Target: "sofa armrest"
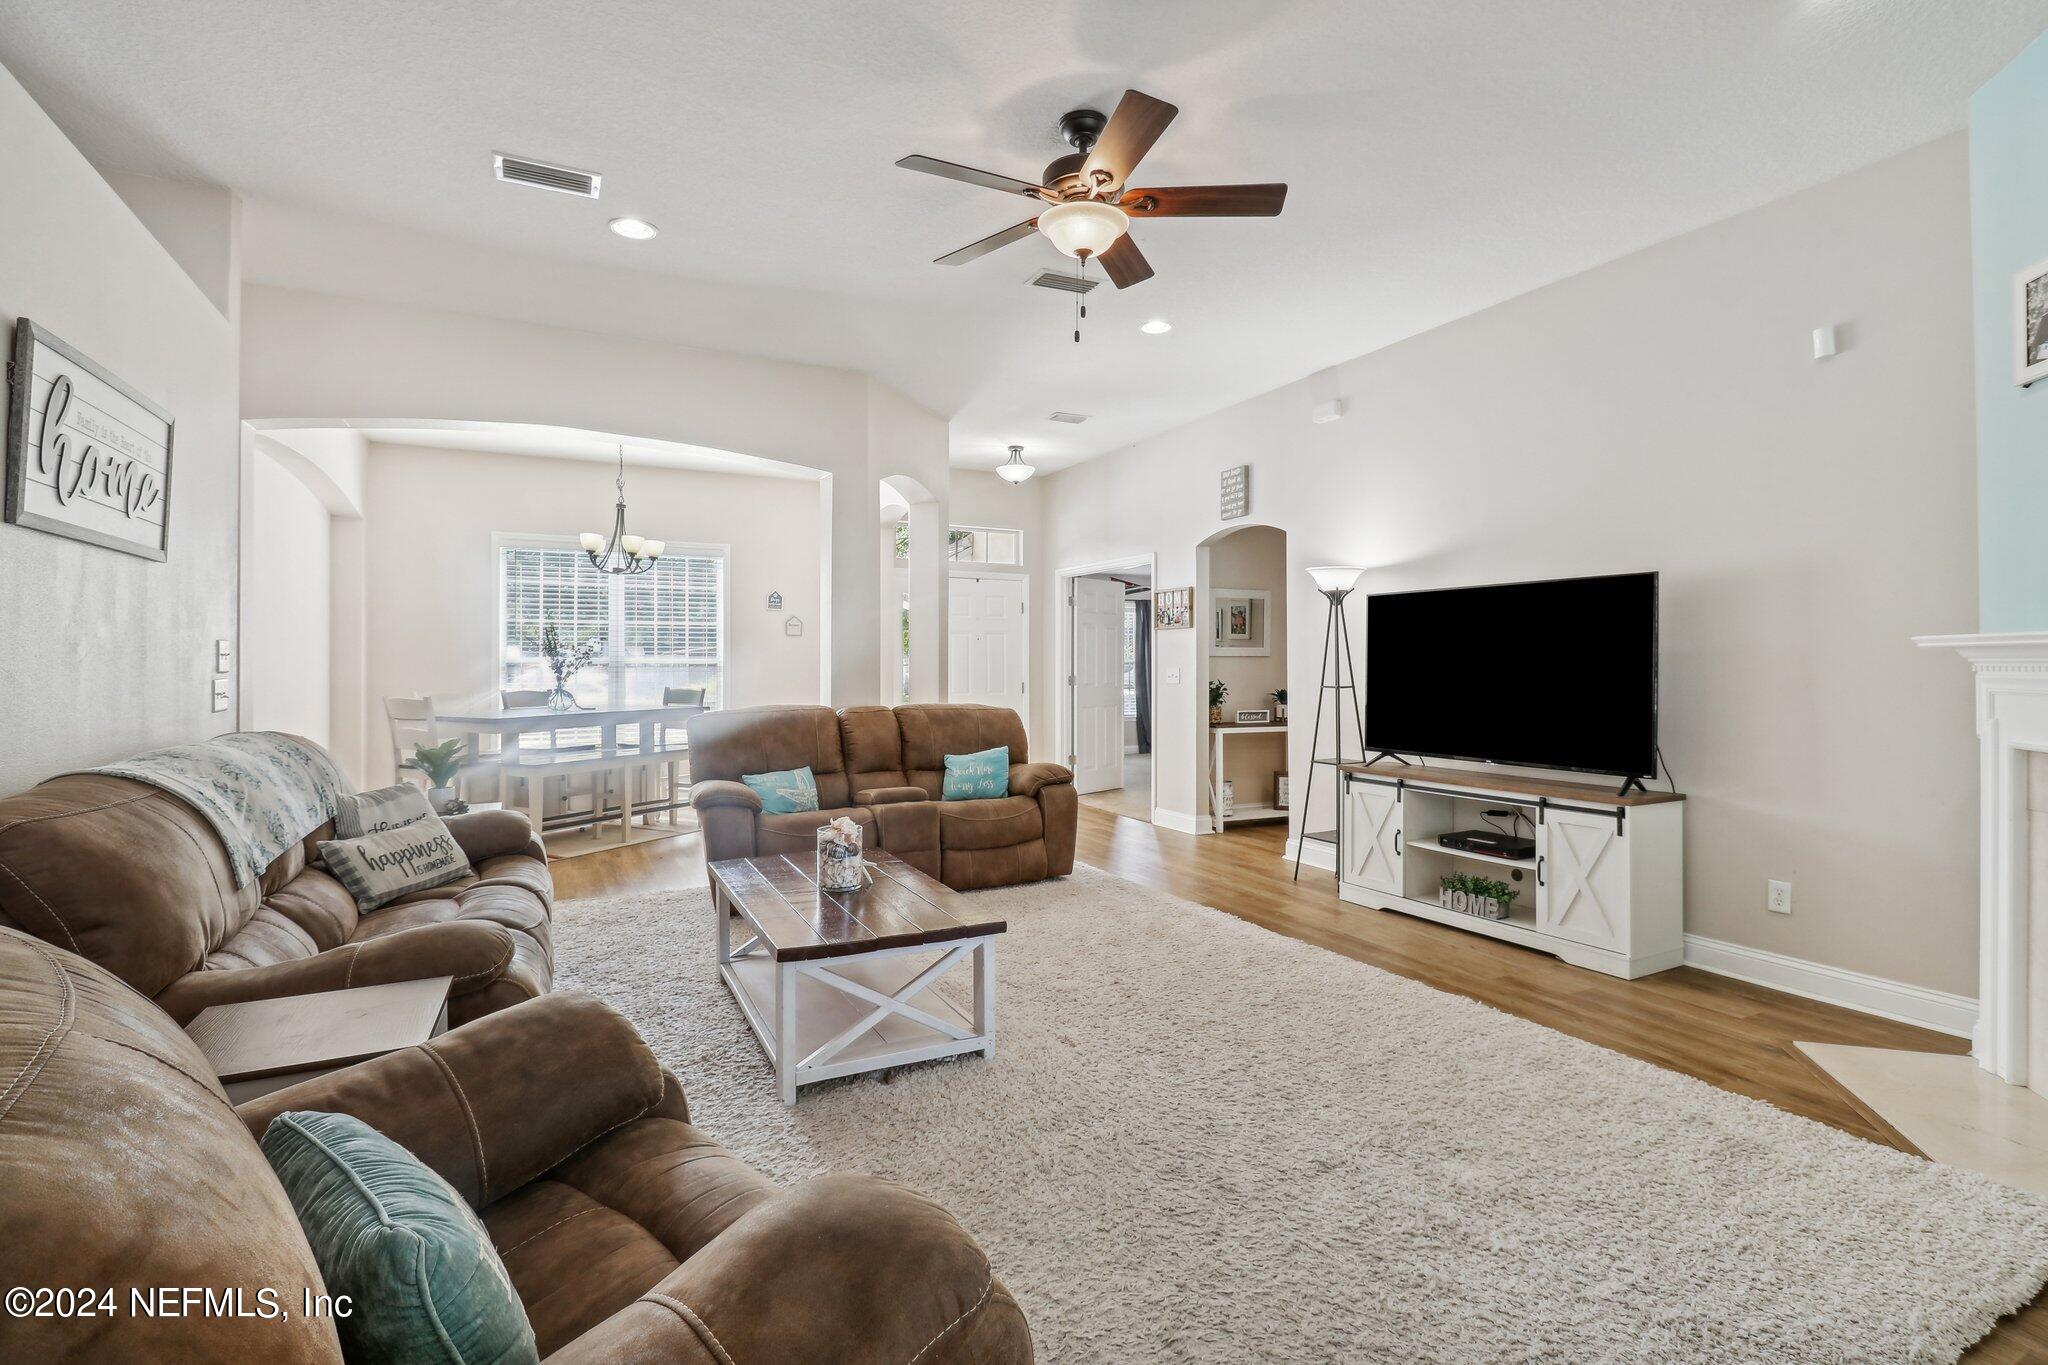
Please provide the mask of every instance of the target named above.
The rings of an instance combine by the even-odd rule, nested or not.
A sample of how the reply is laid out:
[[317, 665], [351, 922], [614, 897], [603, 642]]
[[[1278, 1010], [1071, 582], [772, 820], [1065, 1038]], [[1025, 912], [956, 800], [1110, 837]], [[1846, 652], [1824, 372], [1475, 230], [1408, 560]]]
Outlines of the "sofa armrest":
[[1010, 765], [1009, 773], [1009, 793], [1014, 796], [1034, 797], [1047, 785], [1073, 782], [1073, 773], [1065, 765], [1047, 762]]
[[523, 811], [501, 810], [477, 811], [442, 818], [451, 835], [474, 867], [488, 858], [524, 852], [545, 863], [545, 849], [535, 837], [528, 817]]
[[693, 808], [700, 809], [723, 807], [739, 808], [758, 813], [762, 808], [762, 800], [758, 792], [744, 783], [726, 780], [708, 780], [696, 783], [691, 788], [690, 801]]
[[557, 993], [537, 998], [463, 1025], [430, 1041], [260, 1096], [238, 1107], [238, 1114], [258, 1139], [274, 1116], [294, 1109], [347, 1113], [378, 1129], [441, 1175], [477, 1209], [520, 1188], [609, 1130], [650, 1113], [673, 1113], [682, 1106], [681, 1093], [628, 1021], [593, 996]]
[[261, 966], [194, 971], [172, 983], [154, 1001], [183, 1026], [211, 1005], [309, 994], [442, 976], [451, 976], [450, 999], [486, 989], [506, 974], [515, 959], [516, 945], [512, 929], [479, 918], [422, 925], [348, 943], [314, 956]]
[[929, 793], [922, 788], [913, 786], [890, 786], [860, 790], [854, 794], [854, 804], [861, 806], [874, 806], [928, 801], [932, 799]]
[[917, 1365], [1026, 1365], [1034, 1358], [1026, 1320], [972, 1238], [946, 1210], [899, 1185], [865, 1176], [833, 1175], [804, 1182], [749, 1211], [641, 1297], [550, 1357], [551, 1364], [608, 1361], [773, 1361], [785, 1365], [833, 1365], [852, 1360], [916, 1361]]

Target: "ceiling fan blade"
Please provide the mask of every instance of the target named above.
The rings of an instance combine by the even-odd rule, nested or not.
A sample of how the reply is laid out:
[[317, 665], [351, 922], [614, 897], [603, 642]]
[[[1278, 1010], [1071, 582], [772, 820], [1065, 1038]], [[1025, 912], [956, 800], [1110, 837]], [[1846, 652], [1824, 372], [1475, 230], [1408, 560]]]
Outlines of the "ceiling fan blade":
[[1177, 107], [1134, 90], [1127, 90], [1088, 155], [1082, 172], [1092, 187], [1102, 181], [1097, 172], [1107, 173], [1108, 182], [1120, 187], [1125, 184], [1137, 165], [1178, 113]]
[[1282, 211], [1288, 186], [1278, 183], [1128, 189], [1122, 195], [1119, 206], [1133, 217], [1209, 216], [1276, 216]]
[[978, 185], [1006, 192], [1035, 197], [1050, 197], [1051, 192], [1034, 183], [921, 155], [911, 155], [896, 161], [897, 166], [961, 182]]
[[1125, 233], [1098, 259], [1112, 283], [1119, 289], [1127, 288], [1153, 276], [1153, 269], [1129, 234]]
[[1036, 218], [1007, 228], [936, 259], [935, 264], [959, 265], [974, 259], [1029, 236], [1036, 228]]

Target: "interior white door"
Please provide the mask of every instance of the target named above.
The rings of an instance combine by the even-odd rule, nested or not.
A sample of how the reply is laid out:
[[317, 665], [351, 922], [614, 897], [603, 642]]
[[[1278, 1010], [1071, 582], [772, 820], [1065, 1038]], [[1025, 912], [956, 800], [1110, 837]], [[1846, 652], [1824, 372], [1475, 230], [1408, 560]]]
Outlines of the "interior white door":
[[1081, 793], [1120, 788], [1123, 784], [1122, 634], [1124, 595], [1122, 583], [1111, 579], [1082, 577], [1072, 580], [1070, 603], [1071, 629], [1071, 681], [1072, 753], [1076, 790]]
[[950, 581], [949, 664], [950, 700], [1006, 707], [1024, 715], [1026, 709], [1025, 586], [1021, 577], [953, 575]]

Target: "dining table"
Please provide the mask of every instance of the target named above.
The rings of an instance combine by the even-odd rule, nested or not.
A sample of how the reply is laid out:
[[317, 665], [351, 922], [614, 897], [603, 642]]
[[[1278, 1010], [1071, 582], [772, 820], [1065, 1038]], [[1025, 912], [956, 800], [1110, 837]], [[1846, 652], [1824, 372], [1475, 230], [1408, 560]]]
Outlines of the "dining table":
[[522, 734], [593, 728], [600, 729], [604, 749], [616, 748], [620, 726], [660, 724], [676, 727], [707, 708], [696, 704], [597, 705], [557, 711], [544, 706], [507, 706], [493, 701], [444, 712], [438, 710], [433, 720], [441, 733], [459, 733], [465, 740], [464, 754], [482, 758], [481, 740], [487, 735], [496, 735], [507, 748]]

